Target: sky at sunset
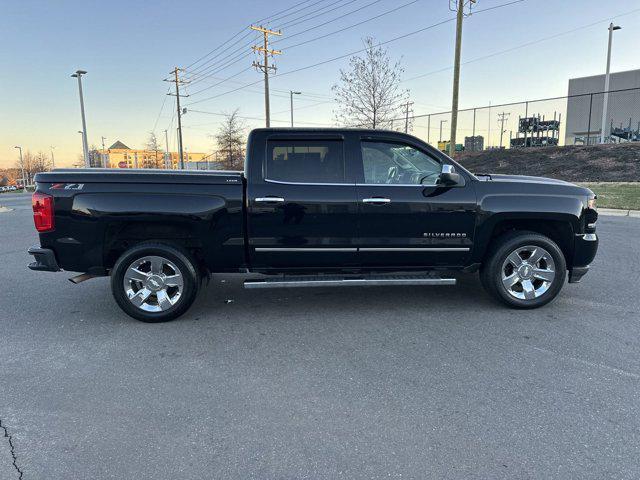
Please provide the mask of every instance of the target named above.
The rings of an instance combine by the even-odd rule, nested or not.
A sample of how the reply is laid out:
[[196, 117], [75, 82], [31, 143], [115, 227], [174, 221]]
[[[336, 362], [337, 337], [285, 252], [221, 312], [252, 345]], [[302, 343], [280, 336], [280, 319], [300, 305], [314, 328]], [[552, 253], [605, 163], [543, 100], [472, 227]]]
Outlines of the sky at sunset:
[[[3, 0], [0, 21], [2, 41], [0, 79], [2, 106], [0, 113], [0, 168], [14, 165], [17, 159], [15, 144], [33, 152], [54, 150], [58, 167], [71, 165], [81, 153], [81, 123], [76, 80], [69, 75], [79, 68], [89, 71], [83, 80], [89, 143], [99, 145], [104, 135], [107, 146], [118, 140], [133, 148], [142, 148], [153, 129], [164, 147], [164, 130], [169, 129], [171, 150], [176, 150], [174, 97], [165, 96], [170, 84], [162, 81], [174, 66], [186, 67], [252, 23], [299, 5], [301, 0], [170, 1]], [[278, 72], [272, 79], [272, 126], [289, 125], [289, 89], [303, 92], [295, 98], [296, 126], [332, 125], [334, 116], [331, 89], [349, 58], [343, 58], [311, 68], [304, 67], [360, 50], [367, 35], [382, 42], [434, 25], [433, 27], [384, 45], [393, 60], [401, 60], [405, 71], [403, 87], [409, 89], [415, 114], [445, 111], [450, 108], [455, 21], [446, 0], [318, 0], [303, 2], [309, 8], [267, 24], [284, 32], [273, 47], [284, 51], [276, 60]], [[565, 95], [569, 78], [604, 73], [608, 24], [612, 17], [623, 29], [615, 33], [611, 71], [640, 69], [640, 5], [638, 0], [528, 0], [475, 14], [464, 20], [460, 104], [462, 108]], [[183, 118], [185, 147], [190, 151], [211, 152], [215, 146], [211, 137], [216, 131], [224, 113], [239, 108], [247, 128], [265, 125], [261, 74], [249, 68], [254, 57], [247, 46], [246, 57], [225, 68], [224, 54], [217, 58], [218, 63], [204, 64], [211, 56], [192, 66], [191, 71], [208, 66], [215, 74], [185, 88], [190, 97], [182, 99], [189, 112]], [[507, 4], [510, 0], [477, 0], [476, 11]], [[244, 52], [251, 35], [234, 47], [241, 51], [230, 56], [231, 61]], [[288, 27], [283, 25], [312, 10], [319, 11]], [[362, 22], [394, 9], [391, 13]], [[219, 81], [236, 74], [231, 81]]]

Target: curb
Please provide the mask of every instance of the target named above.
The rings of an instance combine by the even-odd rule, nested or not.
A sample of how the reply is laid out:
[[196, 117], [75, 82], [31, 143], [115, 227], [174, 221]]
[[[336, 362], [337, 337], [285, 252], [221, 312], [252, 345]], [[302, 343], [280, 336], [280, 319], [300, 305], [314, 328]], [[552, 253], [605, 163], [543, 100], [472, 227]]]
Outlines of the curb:
[[630, 210], [620, 209], [598, 208], [598, 214], [606, 216], [616, 216], [631, 217], [640, 218], [640, 210]]

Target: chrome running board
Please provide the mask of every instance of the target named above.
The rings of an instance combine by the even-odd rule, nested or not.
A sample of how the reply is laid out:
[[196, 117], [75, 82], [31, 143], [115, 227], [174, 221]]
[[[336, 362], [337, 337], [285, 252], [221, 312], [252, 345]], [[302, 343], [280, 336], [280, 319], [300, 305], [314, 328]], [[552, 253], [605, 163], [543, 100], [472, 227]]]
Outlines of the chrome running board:
[[456, 279], [452, 278], [441, 278], [432, 274], [425, 274], [415, 275], [408, 274], [404, 275], [361, 275], [345, 276], [335, 275], [279, 276], [271, 278], [252, 280], [246, 280], [243, 287], [249, 289], [282, 288], [325, 287], [368, 286], [403, 285], [456, 285]]

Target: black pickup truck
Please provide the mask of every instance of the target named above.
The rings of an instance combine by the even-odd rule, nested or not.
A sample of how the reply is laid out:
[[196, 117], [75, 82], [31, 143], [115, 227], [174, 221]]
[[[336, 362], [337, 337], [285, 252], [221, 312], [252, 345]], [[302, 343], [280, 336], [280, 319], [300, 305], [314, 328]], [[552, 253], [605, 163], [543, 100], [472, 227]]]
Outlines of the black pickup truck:
[[130, 316], [149, 323], [177, 318], [191, 306], [203, 281], [212, 273], [236, 272], [264, 274], [244, 281], [246, 288], [376, 285], [454, 285], [449, 271], [480, 272], [481, 283], [493, 297], [515, 308], [541, 307], [558, 295], [566, 280], [577, 283], [586, 272], [597, 251], [595, 195], [590, 190], [562, 181], [534, 177], [472, 174], [444, 154], [413, 136], [390, 131], [351, 129], [256, 129], [249, 134], [245, 172], [134, 170], [58, 170], [37, 175], [33, 201], [34, 219], [41, 245], [28, 250], [36, 259], [28, 266], [33, 270], [80, 272], [73, 283], [97, 276], [111, 275], [111, 290], [119, 306]]

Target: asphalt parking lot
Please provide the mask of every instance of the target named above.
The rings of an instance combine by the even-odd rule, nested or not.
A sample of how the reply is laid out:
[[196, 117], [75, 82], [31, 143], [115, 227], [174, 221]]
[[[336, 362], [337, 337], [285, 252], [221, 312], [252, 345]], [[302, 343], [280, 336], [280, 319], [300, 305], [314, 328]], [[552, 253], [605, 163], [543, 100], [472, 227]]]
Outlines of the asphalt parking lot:
[[640, 477], [640, 251], [640, 218], [602, 217], [598, 224], [601, 246], [591, 271], [579, 285], [567, 285], [556, 302], [534, 311], [514, 311], [493, 303], [482, 290], [475, 276], [462, 276], [456, 287], [388, 287], [247, 291], [236, 276], [216, 277], [185, 316], [174, 322], [155, 325], [133, 321], [117, 308], [104, 277], [73, 286], [66, 278], [72, 274], [30, 272], [26, 249], [37, 242], [28, 196], [1, 194], [0, 203], [15, 210], [0, 214], [0, 421], [0, 478], [47, 479], [320, 479], [328, 478], [549, 479], [623, 479]]

